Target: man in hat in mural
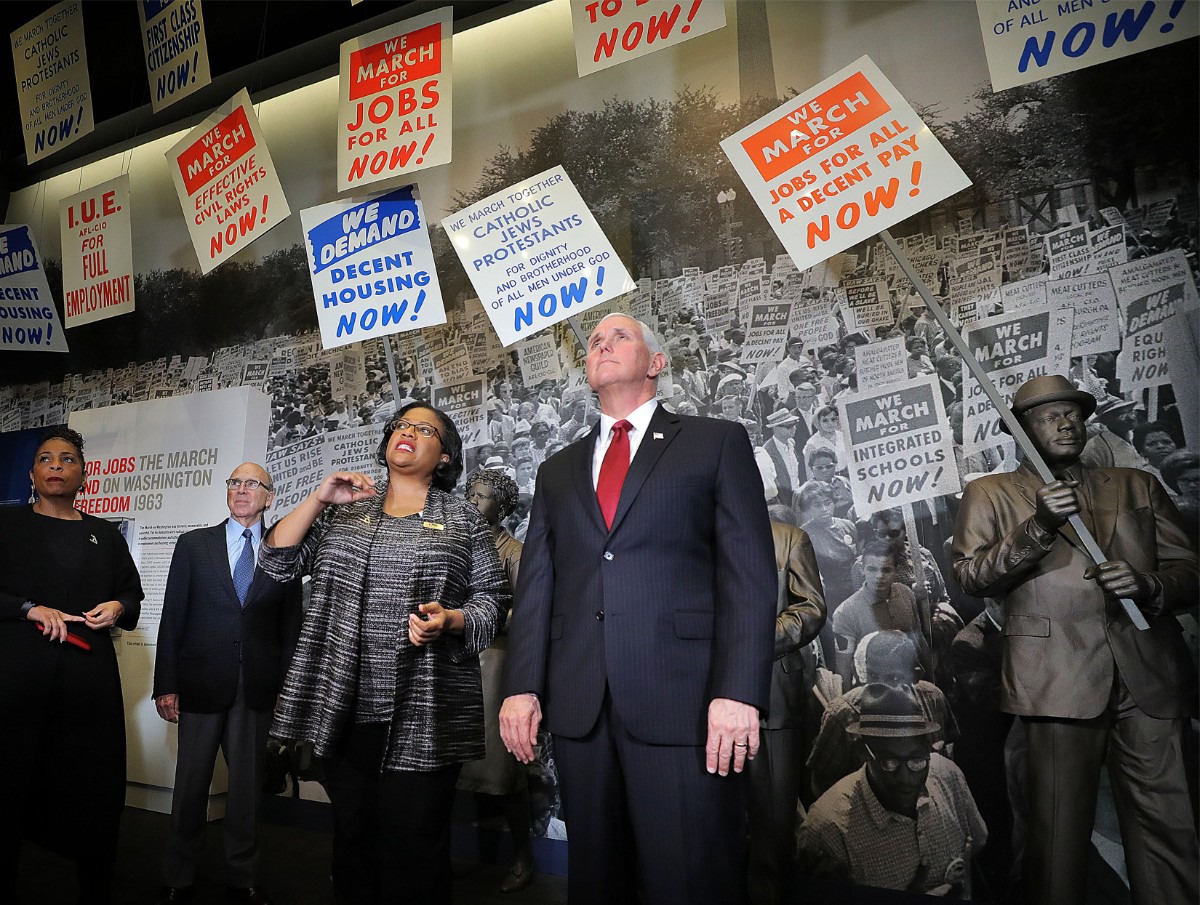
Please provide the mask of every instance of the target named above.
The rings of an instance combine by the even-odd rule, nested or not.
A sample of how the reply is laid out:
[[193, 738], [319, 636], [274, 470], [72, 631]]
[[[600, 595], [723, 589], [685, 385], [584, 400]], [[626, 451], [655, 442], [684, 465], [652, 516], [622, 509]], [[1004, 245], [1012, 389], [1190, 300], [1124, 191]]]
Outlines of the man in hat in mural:
[[969, 897], [970, 858], [985, 845], [988, 833], [960, 771], [950, 760], [932, 751], [932, 739], [942, 728], [925, 717], [915, 698], [905, 688], [871, 683], [858, 701], [859, 719], [846, 730], [861, 748], [864, 767], [838, 781], [814, 803], [797, 835], [798, 869], [805, 874], [839, 877], [857, 884], [929, 894]]
[[1140, 468], [1146, 464], [1144, 458], [1129, 441], [1129, 434], [1137, 423], [1134, 402], [1113, 396], [1107, 396], [1095, 406], [1095, 416], [1088, 430], [1088, 438], [1079, 459], [1085, 467], [1125, 467]]
[[[982, 477], [966, 485], [954, 533], [953, 560], [958, 581], [967, 593], [1001, 599], [1005, 613], [1000, 707], [1022, 717], [1028, 744], [1029, 835], [1024, 876], [1034, 904], [1081, 905], [1101, 769], [1108, 763], [1134, 903], [1198, 901], [1200, 860], [1184, 769], [1183, 735], [1188, 718], [1196, 713], [1196, 678], [1174, 612], [1196, 604], [1197, 560], [1174, 506], [1153, 476], [1132, 468], [1089, 468], [1079, 462], [1085, 441], [1084, 422], [1097, 406], [1093, 395], [1077, 390], [1064, 376], [1033, 377], [1017, 390], [1011, 406], [1056, 479], [1044, 485], [1028, 462], [1013, 472]], [[1077, 513], [1109, 560], [1093, 566], [1068, 518]], [[1120, 597], [1132, 599], [1149, 620], [1149, 630], [1139, 631], [1120, 607]]]
[[781, 504], [791, 507], [793, 495], [805, 480], [805, 471], [797, 452], [794, 440], [794, 432], [799, 419], [794, 413], [786, 409], [779, 409], [771, 413], [766, 420], [766, 426], [770, 436], [762, 447], [773, 464], [778, 499]]

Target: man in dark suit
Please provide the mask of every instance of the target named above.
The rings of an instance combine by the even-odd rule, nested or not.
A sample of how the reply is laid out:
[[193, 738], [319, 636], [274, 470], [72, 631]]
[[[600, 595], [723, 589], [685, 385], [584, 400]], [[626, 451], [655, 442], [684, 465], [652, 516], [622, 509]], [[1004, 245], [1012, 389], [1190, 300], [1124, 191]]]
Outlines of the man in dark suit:
[[234, 470], [226, 485], [230, 518], [218, 525], [188, 532], [178, 539], [167, 582], [157, 647], [153, 693], [160, 717], [179, 724], [177, 764], [172, 806], [172, 829], [164, 861], [165, 886], [158, 899], [162, 904], [189, 900], [201, 855], [208, 808], [208, 793], [218, 747], [222, 750], [228, 769], [229, 783], [224, 824], [226, 879], [231, 900], [266, 905], [270, 900], [257, 884], [256, 822], [270, 716], [302, 621], [300, 582], [278, 583], [254, 566], [263, 532], [263, 514], [274, 497], [270, 476], [261, 466], [246, 462]]
[[776, 588], [772, 538], [759, 476], [746, 430], [735, 422], [673, 415], [655, 402], [655, 384], [666, 360], [650, 328], [624, 315], [609, 315], [592, 331], [587, 350], [588, 381], [599, 397], [602, 419], [591, 435], [547, 460], [539, 471], [510, 632], [501, 727], [505, 744], [521, 761], [530, 762], [542, 717], [554, 740], [569, 837], [569, 897], [572, 905], [634, 903], [639, 879], [648, 905], [725, 903], [739, 900], [743, 817], [738, 786], [727, 774], [740, 772], [758, 750], [760, 713], [768, 706], [773, 647]]
[[[1086, 439], [1084, 423], [1097, 401], [1059, 375], [1032, 378], [1017, 390], [1012, 406], [1056, 480], [1044, 485], [1027, 462], [1014, 472], [979, 477], [966, 486], [954, 530], [954, 571], [965, 592], [1002, 600], [1005, 613], [1000, 696], [1001, 709], [1022, 717], [1028, 745], [1029, 839], [1024, 862], [1030, 900], [1038, 905], [1082, 905], [1088, 853], [1102, 766], [1107, 765], [1114, 792], [1133, 901], [1138, 905], [1154, 902], [1197, 902], [1200, 861], [1184, 770], [1183, 731], [1196, 706], [1196, 679], [1175, 612], [1196, 604], [1197, 560], [1176, 510], [1155, 477], [1134, 468], [1085, 468], [1079, 461]], [[1080, 515], [1108, 560], [1094, 567], [1068, 520], [1073, 513]], [[1118, 604], [1119, 597], [1131, 598], [1147, 617], [1150, 629], [1140, 632]]]

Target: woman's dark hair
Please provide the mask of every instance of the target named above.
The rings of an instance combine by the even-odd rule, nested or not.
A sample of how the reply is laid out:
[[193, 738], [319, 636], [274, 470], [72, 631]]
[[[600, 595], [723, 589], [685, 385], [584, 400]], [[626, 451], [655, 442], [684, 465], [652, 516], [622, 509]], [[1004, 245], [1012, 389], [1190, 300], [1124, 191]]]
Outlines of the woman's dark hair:
[[445, 492], [452, 492], [464, 470], [461, 437], [452, 419], [444, 412], [420, 401], [407, 404], [402, 408], [386, 423], [376, 454], [376, 462], [386, 468], [386, 457], [389, 439], [394, 431], [396, 421], [405, 420], [406, 414], [411, 410], [417, 408], [425, 409], [433, 412], [441, 423], [440, 438], [442, 451], [450, 457], [450, 462], [439, 462], [434, 471], [432, 482], [434, 487]]
[[897, 558], [897, 549], [895, 544], [888, 540], [875, 538], [870, 540], [864, 545], [861, 556], [864, 559], [869, 556], [883, 558], [887, 558], [895, 562]]
[[831, 414], [838, 415], [838, 410], [836, 406], [830, 405], [826, 405], [819, 409], [816, 414], [816, 418], [819, 419]]
[[807, 461], [809, 466], [814, 466], [818, 459], [825, 458], [835, 465], [838, 463], [838, 458], [837, 453], [827, 447], [816, 446], [809, 455]]
[[886, 509], [878, 510], [870, 514], [868, 518], [869, 524], [874, 527], [875, 525], [885, 523], [895, 517], [902, 517], [902, 511], [898, 506]]
[[1177, 448], [1183, 446], [1173, 426], [1165, 421], [1151, 421], [1137, 425], [1132, 432], [1132, 444], [1139, 453], [1143, 453], [1147, 439], [1151, 433], [1162, 433], [1168, 435]]
[[80, 433], [65, 426], [61, 426], [48, 429], [39, 440], [38, 448], [50, 440], [57, 439], [68, 443], [75, 448], [80, 460], [81, 467], [85, 468], [84, 445], [84, 439]]
[[801, 509], [807, 509], [814, 505], [818, 499], [833, 503], [835, 498], [832, 491], [826, 484], [816, 481], [808, 481], [801, 486], [796, 496], [797, 503]]
[[1160, 464], [1159, 469], [1165, 483], [1175, 492], [1179, 493], [1178, 478], [1186, 471], [1200, 468], [1200, 454], [1187, 449], [1179, 449], [1165, 457]]
[[515, 510], [519, 496], [519, 492], [516, 482], [503, 471], [499, 469], [478, 468], [468, 475], [464, 485], [469, 489], [474, 483], [482, 483], [491, 489], [497, 502], [499, 519], [504, 520]]

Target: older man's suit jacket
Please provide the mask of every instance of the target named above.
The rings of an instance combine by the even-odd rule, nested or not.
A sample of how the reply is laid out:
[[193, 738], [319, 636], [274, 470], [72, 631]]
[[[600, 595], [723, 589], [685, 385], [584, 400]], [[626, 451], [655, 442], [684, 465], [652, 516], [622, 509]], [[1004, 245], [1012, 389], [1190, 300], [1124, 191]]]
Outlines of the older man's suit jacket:
[[301, 618], [301, 581], [278, 582], [256, 568], [244, 608], [240, 604], [233, 584], [227, 552], [225, 522], [182, 534], [176, 545], [165, 591], [156, 655], [153, 695], [177, 694], [182, 711], [212, 713], [228, 709], [234, 702], [240, 671], [244, 684], [245, 700], [251, 709], [264, 711], [272, 709], [298, 635]]
[[627, 474], [611, 530], [605, 527], [592, 482], [592, 459], [599, 428], [546, 461], [540, 469], [523, 555], [506, 665], [505, 694], [533, 692], [540, 696], [546, 729], [572, 739], [585, 736], [597, 721], [607, 687], [619, 719], [636, 739], [653, 744], [692, 745], [705, 743], [708, 702], [720, 696], [768, 709], [776, 587], [772, 539], [759, 476], [745, 429], [734, 422], [675, 415], [658, 406]]
[[1197, 555], [1190, 547], [1179, 516], [1156, 478], [1144, 472], [1123, 468], [1082, 469], [1083, 485], [1078, 489], [1086, 509], [1081, 515], [1107, 558], [1127, 560], [1136, 570], [1154, 575], [1161, 584], [1166, 613], [1150, 620], [1149, 631], [1137, 631], [1116, 600], [1106, 595], [1095, 582], [1082, 577], [1092, 563], [1071, 526], [1061, 527], [1047, 551], [1029, 535], [1027, 523], [1035, 513], [1036, 493], [1043, 483], [1026, 464], [1013, 473], [984, 476], [966, 485], [954, 533], [954, 570], [963, 589], [972, 595], [1004, 598], [1006, 613], [1001, 693], [1001, 709], [1020, 715], [1083, 719], [1099, 716], [1108, 703], [1116, 666], [1140, 710], [1164, 720], [1193, 714], [1196, 704], [1196, 681], [1178, 623], [1170, 612], [1196, 604]]

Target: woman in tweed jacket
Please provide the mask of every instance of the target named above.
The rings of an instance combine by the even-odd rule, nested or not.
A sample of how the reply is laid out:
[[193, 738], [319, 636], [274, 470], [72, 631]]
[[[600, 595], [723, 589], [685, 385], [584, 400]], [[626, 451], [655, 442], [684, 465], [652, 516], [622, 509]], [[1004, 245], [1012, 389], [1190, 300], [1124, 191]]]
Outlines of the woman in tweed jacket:
[[278, 705], [272, 733], [281, 738], [310, 741], [322, 762], [334, 814], [333, 881], [338, 903], [450, 902], [450, 815], [456, 780], [462, 763], [485, 756], [483, 706], [478, 657], [503, 625], [511, 600], [491, 531], [474, 506], [449, 495], [462, 471], [462, 443], [454, 424], [445, 413], [416, 402], [403, 408], [385, 427], [377, 458], [389, 471], [386, 485], [360, 473], [334, 472], [272, 530], [263, 544], [260, 566], [278, 580], [311, 573], [312, 600]]

